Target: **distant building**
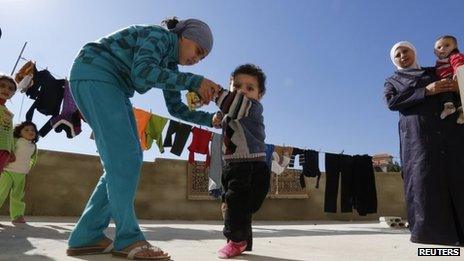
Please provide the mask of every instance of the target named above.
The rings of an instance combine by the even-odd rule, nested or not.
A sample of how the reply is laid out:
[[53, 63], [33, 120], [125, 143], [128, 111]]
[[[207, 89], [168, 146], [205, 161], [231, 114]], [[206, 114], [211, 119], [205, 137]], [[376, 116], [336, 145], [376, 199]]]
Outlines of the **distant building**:
[[372, 156], [373, 165], [376, 172], [387, 172], [391, 171], [392, 167], [396, 165], [393, 161], [393, 156], [392, 156], [389, 154], [384, 153], [382, 154], [376, 154]]

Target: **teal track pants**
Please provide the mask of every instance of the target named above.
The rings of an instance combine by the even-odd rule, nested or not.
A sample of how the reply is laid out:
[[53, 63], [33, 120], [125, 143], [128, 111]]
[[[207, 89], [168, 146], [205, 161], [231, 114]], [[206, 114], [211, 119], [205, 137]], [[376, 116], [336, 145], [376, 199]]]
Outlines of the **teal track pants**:
[[103, 231], [107, 228], [111, 219], [115, 221], [116, 231], [114, 241], [114, 248], [119, 251], [137, 241], [145, 240], [138, 224], [134, 209], [134, 203], [143, 157], [138, 138], [136, 123], [131, 102], [127, 96], [117, 85], [106, 82], [86, 80], [84, 81], [72, 81], [70, 85], [72, 94], [81, 113], [94, 132], [96, 145], [100, 156], [104, 171], [77, 224], [71, 234], [68, 243], [70, 247], [79, 247], [92, 245], [103, 239], [104, 235]]

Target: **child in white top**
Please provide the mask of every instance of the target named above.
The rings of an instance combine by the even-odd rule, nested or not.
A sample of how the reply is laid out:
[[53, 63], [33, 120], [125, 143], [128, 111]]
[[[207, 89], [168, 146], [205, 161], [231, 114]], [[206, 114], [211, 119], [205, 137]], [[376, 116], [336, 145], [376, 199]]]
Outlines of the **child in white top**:
[[25, 209], [25, 202], [23, 201], [25, 184], [25, 179], [31, 168], [35, 165], [37, 158], [37, 149], [36, 142], [38, 141], [37, 128], [34, 123], [26, 121], [16, 126], [13, 132], [13, 135], [15, 139], [15, 149], [11, 156], [11, 161], [4, 169], [0, 177], [0, 207], [2, 206], [9, 192], [10, 194], [10, 216], [12, 220], [12, 223], [25, 223], [24, 215]]

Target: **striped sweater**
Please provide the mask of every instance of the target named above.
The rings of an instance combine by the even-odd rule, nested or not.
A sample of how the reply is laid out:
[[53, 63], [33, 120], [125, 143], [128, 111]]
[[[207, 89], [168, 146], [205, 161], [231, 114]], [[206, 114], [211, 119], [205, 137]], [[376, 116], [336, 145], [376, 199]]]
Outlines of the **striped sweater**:
[[223, 145], [223, 157], [226, 162], [237, 161], [265, 161], [265, 129], [263, 115], [263, 108], [260, 102], [256, 100], [247, 98], [241, 93], [228, 91], [223, 88], [216, 99], [216, 103], [224, 116], [222, 121]]

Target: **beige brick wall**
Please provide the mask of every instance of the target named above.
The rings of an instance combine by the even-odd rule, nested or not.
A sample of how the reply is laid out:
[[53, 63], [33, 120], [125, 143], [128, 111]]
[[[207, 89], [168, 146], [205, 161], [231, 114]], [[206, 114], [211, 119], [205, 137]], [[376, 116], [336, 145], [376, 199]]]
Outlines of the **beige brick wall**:
[[[40, 150], [38, 163], [27, 178], [26, 197], [26, 215], [49, 216], [79, 216], [83, 209], [102, 171], [99, 158], [95, 156]], [[136, 213], [139, 218], [148, 219], [208, 220], [216, 220], [221, 219], [219, 200], [187, 200], [187, 162], [183, 160], [157, 159], [154, 163], [144, 162], [136, 200]], [[374, 220], [381, 216], [391, 215], [406, 217], [405, 211], [402, 180], [398, 173], [376, 173], [377, 194], [379, 205], [377, 214], [361, 217], [354, 213], [343, 213], [332, 214], [323, 212], [325, 175], [321, 174], [320, 189], [314, 189], [315, 179], [306, 179], [308, 198], [304, 199], [266, 199], [261, 209], [255, 216], [255, 220]], [[0, 215], [8, 215], [8, 198], [0, 211]]]

